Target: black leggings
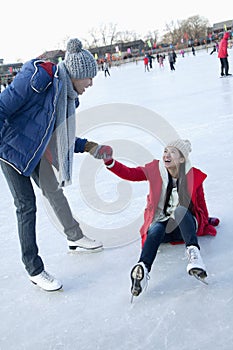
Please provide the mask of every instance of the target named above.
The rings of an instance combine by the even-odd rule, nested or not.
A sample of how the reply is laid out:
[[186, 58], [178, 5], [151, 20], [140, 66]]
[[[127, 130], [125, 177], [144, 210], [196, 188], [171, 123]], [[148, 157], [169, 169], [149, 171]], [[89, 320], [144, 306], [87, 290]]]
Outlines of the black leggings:
[[227, 57], [225, 58], [220, 58], [221, 66], [221, 76], [225, 75], [223, 74], [228, 75], [229, 67], [228, 59]]

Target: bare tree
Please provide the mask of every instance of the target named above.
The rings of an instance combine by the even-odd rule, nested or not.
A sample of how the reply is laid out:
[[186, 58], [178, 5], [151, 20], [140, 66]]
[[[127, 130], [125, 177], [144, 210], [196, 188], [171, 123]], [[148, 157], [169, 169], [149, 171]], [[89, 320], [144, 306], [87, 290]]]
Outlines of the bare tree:
[[196, 15], [184, 20], [179, 20], [175, 23], [173, 20], [170, 24], [166, 24], [165, 31], [165, 33], [162, 39], [163, 42], [168, 43], [172, 43], [174, 44], [180, 42], [184, 39], [186, 40], [191, 39], [197, 39], [201, 37], [205, 37], [207, 33], [207, 29], [209, 25], [209, 24], [208, 20], [198, 15]]
[[116, 41], [117, 33], [117, 25], [112, 23], [108, 23], [110, 24], [102, 24], [100, 28], [100, 35], [102, 40], [102, 44], [105, 46], [110, 45], [110, 46]]
[[128, 42], [132, 41], [139, 40], [140, 37], [136, 32], [132, 31], [121, 31], [119, 32], [118, 32], [116, 36], [117, 36], [117, 40], [118, 44], [120, 42], [125, 43], [123, 42]]
[[144, 36], [145, 41], [149, 40], [154, 43], [155, 42], [159, 41], [158, 40], [158, 30], [151, 30], [153, 31], [149, 31], [145, 36], [145, 38]]
[[85, 42], [87, 47], [90, 48], [98, 48], [96, 47], [100, 46], [100, 38], [98, 30], [94, 28], [93, 28], [88, 32], [90, 39], [90, 41], [86, 40], [88, 39], [83, 39], [83, 42]]
[[181, 28], [183, 33], [187, 33], [189, 37], [189, 38], [196, 39], [206, 36], [208, 26], [209, 26], [208, 20], [199, 16], [200, 15], [196, 15], [196, 16], [189, 17], [188, 19], [181, 21], [180, 26]]
[[[207, 35], [208, 29], [210, 27], [209, 22], [207, 19], [198, 15], [196, 15], [183, 20], [173, 21], [165, 25], [164, 33], [165, 33], [162, 37], [162, 42], [168, 44], [176, 44], [182, 42], [183, 40], [194, 39], [192, 40], [198, 39]], [[89, 37], [82, 39], [83, 45], [88, 48], [97, 48], [101, 46], [110, 46], [109, 50], [112, 54], [113, 48], [117, 44], [133, 41], [141, 39], [140, 35], [133, 31], [125, 30], [127, 31], [117, 31], [117, 24], [111, 23], [104, 23], [98, 28], [92, 28], [89, 32]], [[145, 43], [151, 41], [151, 44], [158, 41], [158, 30], [154, 29], [149, 31], [144, 38]], [[68, 38], [66, 37], [63, 42], [64, 48]]]

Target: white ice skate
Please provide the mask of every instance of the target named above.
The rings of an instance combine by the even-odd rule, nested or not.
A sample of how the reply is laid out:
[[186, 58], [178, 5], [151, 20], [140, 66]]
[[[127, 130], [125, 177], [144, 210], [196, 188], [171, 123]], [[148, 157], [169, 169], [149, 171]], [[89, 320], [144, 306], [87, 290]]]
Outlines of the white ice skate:
[[133, 301], [133, 297], [135, 296], [139, 296], [143, 290], [145, 290], [148, 284], [149, 276], [148, 270], [147, 269], [143, 262], [139, 262], [139, 263], [135, 265], [131, 271], [131, 275], [130, 273], [132, 285], [131, 288], [131, 293], [132, 295], [131, 302]]
[[102, 250], [103, 246], [103, 243], [101, 242], [99, 242], [93, 239], [91, 239], [84, 235], [81, 239], [74, 241], [72, 241], [68, 240], [68, 245], [70, 250], [75, 250], [78, 248], [80, 248], [91, 251], [92, 250]]
[[50, 274], [44, 270], [39, 274], [35, 276], [29, 276], [29, 278], [33, 284], [35, 284], [39, 287], [46, 291], [56, 291], [62, 288], [62, 283]]
[[203, 282], [206, 283], [204, 280], [207, 276], [206, 268], [201, 257], [198, 247], [194, 246], [188, 246], [186, 250], [187, 255], [188, 259], [187, 272], [191, 275], [197, 278]]

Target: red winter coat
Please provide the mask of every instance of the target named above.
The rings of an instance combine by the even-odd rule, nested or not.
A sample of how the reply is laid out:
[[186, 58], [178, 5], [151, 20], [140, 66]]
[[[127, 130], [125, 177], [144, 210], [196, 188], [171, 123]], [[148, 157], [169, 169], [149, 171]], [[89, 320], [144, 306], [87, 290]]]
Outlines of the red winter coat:
[[149, 60], [146, 56], [144, 59], [144, 65], [148, 65], [149, 61]]
[[228, 48], [228, 40], [230, 36], [229, 32], [225, 32], [223, 37], [219, 44], [218, 54], [218, 58], [226, 58], [228, 55], [227, 46]]
[[[118, 176], [126, 180], [135, 181], [149, 181], [149, 193], [147, 196], [147, 205], [144, 212], [144, 222], [140, 230], [141, 237], [143, 246], [146, 239], [148, 229], [153, 220], [160, 198], [162, 186], [162, 180], [159, 168], [159, 160], [154, 160], [142, 167], [130, 168], [116, 161], [114, 165], [108, 169]], [[203, 188], [203, 182], [207, 176], [199, 169], [192, 167], [187, 174], [187, 181], [188, 191], [192, 200], [194, 213], [198, 223], [198, 229], [197, 234], [198, 236], [207, 235], [215, 236], [217, 232], [215, 228], [208, 223], [208, 212], [205, 200]]]

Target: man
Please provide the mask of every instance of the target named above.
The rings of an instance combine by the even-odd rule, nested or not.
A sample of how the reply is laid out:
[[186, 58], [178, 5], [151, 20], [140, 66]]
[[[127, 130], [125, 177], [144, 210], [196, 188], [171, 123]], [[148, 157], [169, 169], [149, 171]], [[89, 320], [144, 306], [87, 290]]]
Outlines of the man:
[[68, 242], [70, 249], [82, 248], [92, 250], [102, 248], [102, 243], [88, 238], [83, 234], [78, 222], [74, 218], [62, 188], [71, 183], [72, 173], [73, 153], [88, 151], [96, 158], [105, 159], [111, 154], [111, 148], [94, 143], [75, 137], [75, 109], [79, 103], [78, 97], [83, 94], [88, 87], [92, 86], [93, 80], [97, 73], [97, 65], [93, 56], [89, 51], [82, 48], [82, 43], [77, 39], [72, 39], [68, 42], [65, 59], [57, 65], [52, 63], [34, 59], [24, 64], [21, 70], [12, 82], [0, 96], [0, 161], [2, 169], [15, 203], [18, 225], [18, 231], [21, 248], [22, 260], [32, 282], [45, 290], [50, 291], [62, 289], [62, 283], [46, 271], [42, 260], [38, 253], [38, 247], [36, 241], [36, 201], [31, 178], [41, 189], [43, 194], [48, 200], [62, 226]]
[[230, 36], [230, 34], [229, 32], [225, 32], [222, 39], [219, 44], [218, 55], [219, 60], [220, 58], [221, 68], [221, 77], [228, 76], [230, 76], [229, 72], [228, 53], [228, 40]]
[[174, 70], [175, 70], [174, 64], [175, 62], [173, 52], [168, 51], [168, 59], [171, 71]]

